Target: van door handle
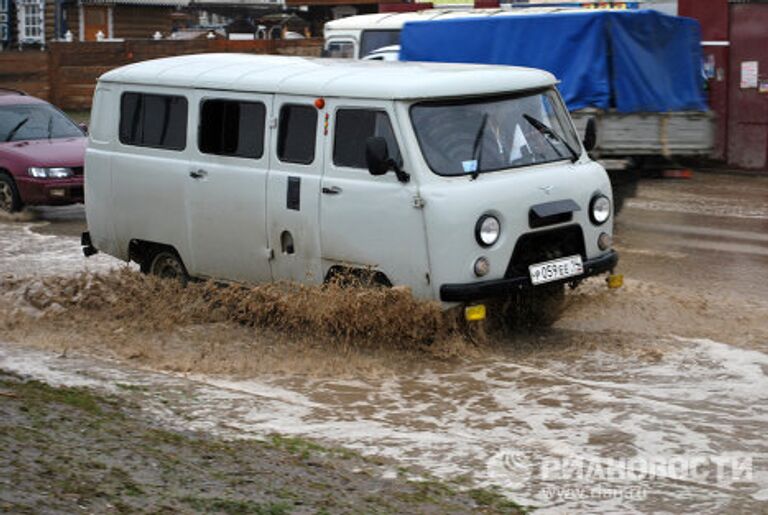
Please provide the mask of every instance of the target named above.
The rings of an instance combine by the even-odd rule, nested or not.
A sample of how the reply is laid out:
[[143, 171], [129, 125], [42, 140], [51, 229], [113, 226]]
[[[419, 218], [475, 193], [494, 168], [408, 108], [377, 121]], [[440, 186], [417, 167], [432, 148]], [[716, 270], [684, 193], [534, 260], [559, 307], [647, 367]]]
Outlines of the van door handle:
[[337, 195], [341, 193], [343, 189], [337, 186], [332, 186], [330, 187], [323, 187], [322, 189], [322, 193], [324, 194], [333, 195]]
[[189, 176], [194, 179], [198, 180], [204, 178], [208, 175], [208, 174], [207, 170], [199, 169], [195, 171], [194, 170], [189, 172]]

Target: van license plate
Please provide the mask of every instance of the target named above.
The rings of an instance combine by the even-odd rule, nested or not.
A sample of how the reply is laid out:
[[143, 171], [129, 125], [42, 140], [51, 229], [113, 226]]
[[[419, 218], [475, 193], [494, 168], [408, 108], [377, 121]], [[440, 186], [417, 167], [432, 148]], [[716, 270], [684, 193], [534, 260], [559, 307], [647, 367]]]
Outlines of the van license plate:
[[581, 275], [583, 272], [583, 263], [580, 255], [576, 255], [536, 264], [530, 265], [529, 270], [532, 284], [535, 285], [556, 281], [562, 279]]

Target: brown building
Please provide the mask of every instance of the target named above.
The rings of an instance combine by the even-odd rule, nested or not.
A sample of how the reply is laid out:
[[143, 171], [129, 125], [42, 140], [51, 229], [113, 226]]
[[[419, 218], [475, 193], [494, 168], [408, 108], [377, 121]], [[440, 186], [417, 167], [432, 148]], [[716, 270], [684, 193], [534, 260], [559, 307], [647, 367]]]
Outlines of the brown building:
[[768, 171], [768, 0], [679, 0], [679, 14], [698, 19], [702, 26], [702, 33], [705, 67], [709, 72], [709, 85], [710, 105], [718, 117], [718, 127], [715, 151], [715, 157], [739, 168]]
[[189, 5], [189, 0], [0, 0], [0, 43], [5, 47], [45, 47], [50, 41], [65, 40], [69, 32], [73, 41], [95, 41], [99, 33], [106, 39], [149, 39], [158, 31], [166, 38], [170, 33], [179, 10]]
[[286, 6], [298, 11], [300, 15], [311, 23], [311, 31], [314, 36], [322, 37], [323, 25], [328, 21], [344, 17], [365, 14], [378, 13], [381, 9], [393, 4], [403, 4], [403, 0], [286, 0]]
[[96, 41], [99, 31], [108, 39], [150, 39], [157, 31], [167, 38], [173, 27], [173, 13], [178, 9], [187, 5], [189, 0], [80, 0], [66, 5], [64, 12], [67, 28], [79, 41]]

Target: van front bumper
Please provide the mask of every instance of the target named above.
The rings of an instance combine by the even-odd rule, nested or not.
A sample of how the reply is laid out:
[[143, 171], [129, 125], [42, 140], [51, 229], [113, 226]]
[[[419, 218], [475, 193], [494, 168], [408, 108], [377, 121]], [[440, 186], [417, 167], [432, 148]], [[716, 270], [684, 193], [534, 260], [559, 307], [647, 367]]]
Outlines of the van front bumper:
[[[440, 297], [443, 302], [469, 302], [492, 298], [504, 297], [516, 291], [534, 287], [528, 275], [509, 278], [469, 283], [457, 284], [443, 284], [440, 289]], [[613, 250], [604, 255], [584, 262], [584, 271], [582, 275], [547, 284], [565, 283], [582, 280], [586, 278], [613, 270], [618, 262], [618, 254]]]

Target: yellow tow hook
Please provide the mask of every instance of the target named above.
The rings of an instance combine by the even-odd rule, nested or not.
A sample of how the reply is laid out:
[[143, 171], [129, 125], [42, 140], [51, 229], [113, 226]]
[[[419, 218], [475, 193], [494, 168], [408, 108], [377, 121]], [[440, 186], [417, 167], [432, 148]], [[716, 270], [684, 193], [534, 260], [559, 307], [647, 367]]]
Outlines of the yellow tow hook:
[[617, 289], [622, 287], [624, 283], [624, 278], [623, 274], [614, 274], [612, 271], [606, 279], [607, 287], [610, 289]]

